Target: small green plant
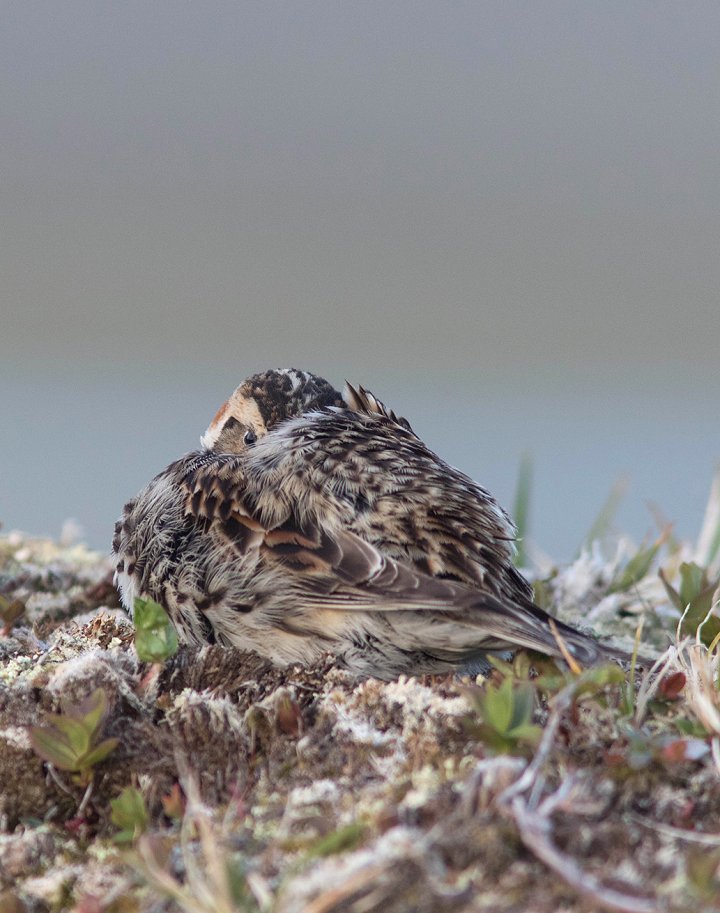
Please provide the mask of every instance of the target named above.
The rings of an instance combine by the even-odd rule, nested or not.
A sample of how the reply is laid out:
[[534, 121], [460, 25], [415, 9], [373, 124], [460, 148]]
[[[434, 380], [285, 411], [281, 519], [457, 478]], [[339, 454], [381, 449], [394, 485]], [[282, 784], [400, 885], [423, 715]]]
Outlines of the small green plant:
[[111, 822], [120, 829], [113, 839], [117, 843], [131, 843], [147, 830], [150, 820], [149, 814], [142, 793], [136, 788], [128, 785], [116, 799], [111, 800]]
[[9, 600], [0, 594], [0, 636], [8, 636], [15, 622], [25, 613], [25, 603], [20, 599]]
[[629, 718], [634, 717], [636, 713], [638, 688], [636, 676], [639, 652], [645, 620], [645, 616], [641, 616], [638, 622], [636, 629], [633, 648], [630, 660], [630, 667], [626, 677], [621, 686], [621, 695], [620, 708], [622, 713]]
[[625, 681], [625, 674], [621, 668], [613, 663], [590, 667], [582, 672], [574, 681], [573, 696], [575, 700], [581, 697], [590, 695], [595, 696], [604, 691], [609, 687], [620, 685]]
[[533, 599], [536, 604], [547, 611], [551, 612], [555, 599], [553, 587], [553, 581], [558, 577], [558, 569], [554, 567], [547, 577], [533, 580]]
[[178, 644], [177, 635], [168, 615], [162, 606], [151, 600], [145, 600], [138, 597], [134, 602], [134, 609], [133, 618], [136, 631], [135, 645], [138, 658], [142, 661], [157, 663], [162, 663], [177, 652]]
[[595, 541], [601, 540], [608, 534], [620, 504], [626, 492], [628, 484], [626, 479], [620, 478], [613, 486], [598, 515], [591, 526], [578, 551], [577, 556], [584, 550], [589, 549]]
[[701, 565], [708, 568], [717, 568], [720, 551], [720, 468], [719, 466], [714, 475], [697, 546], [697, 552], [701, 556], [700, 561]]
[[720, 847], [691, 847], [686, 856], [685, 863], [685, 884], [688, 896], [693, 898], [695, 902], [709, 905], [702, 908], [716, 910], [720, 908], [718, 901], [720, 897]]
[[711, 614], [714, 605], [720, 597], [720, 581], [709, 579], [707, 570], [692, 562], [687, 562], [680, 565], [679, 571], [680, 577], [679, 590], [672, 586], [663, 571], [658, 571], [671, 602], [682, 617], [680, 631], [681, 635], [694, 637], [699, 633], [701, 641], [706, 645], [710, 644], [720, 632], [720, 617]]
[[201, 803], [197, 784], [192, 778], [183, 782], [187, 803], [182, 819], [180, 842], [181, 859], [184, 870], [183, 878], [179, 881], [169, 857], [172, 843], [160, 840], [158, 834], [145, 834], [140, 836], [129, 855], [130, 865], [141, 875], [156, 894], [172, 902], [172, 908], [188, 913], [257, 913], [270, 908], [272, 898], [268, 893], [261, 906], [255, 891], [266, 892], [259, 885], [253, 890], [249, 879], [247, 862], [243, 854], [232, 849], [231, 829], [232, 817], [213, 814]]
[[515, 565], [521, 568], [528, 566], [529, 560], [525, 543], [528, 532], [532, 481], [533, 464], [532, 457], [526, 452], [522, 457], [519, 469], [514, 505], [513, 516], [517, 529], [517, 547], [515, 559]]
[[102, 689], [96, 689], [87, 699], [77, 706], [65, 708], [62, 713], [48, 715], [47, 725], [30, 727], [30, 739], [34, 750], [42, 759], [59, 769], [71, 772], [80, 785], [88, 785], [93, 776], [93, 768], [103, 760], [115, 749], [119, 742], [118, 737], [99, 740], [108, 711], [107, 698]]
[[368, 829], [363, 823], [356, 821], [341, 827], [334, 831], [319, 838], [308, 850], [306, 860], [326, 857], [355, 849], [365, 838]]
[[539, 742], [542, 732], [542, 728], [532, 723], [532, 719], [535, 705], [535, 688], [531, 681], [515, 681], [509, 673], [503, 679], [499, 686], [488, 684], [483, 688], [465, 688], [465, 694], [481, 718], [481, 722], [475, 726], [472, 721], [467, 721], [475, 736], [493, 750], [499, 753], [516, 754], [524, 754]]
[[[600, 706], [608, 706], [608, 690], [626, 684], [626, 676], [623, 670], [612, 662], [604, 665], [595, 666], [582, 670], [579, 674], [570, 670], [554, 671], [552, 666], [546, 665], [545, 670], [540, 666], [541, 673], [532, 683], [538, 691], [547, 693], [551, 708], [554, 701], [562, 699], [569, 701], [568, 707], [586, 697], [593, 698]], [[545, 658], [544, 663], [550, 662]]]
[[647, 575], [660, 549], [667, 539], [670, 531], [666, 530], [653, 544], [641, 546], [636, 553], [615, 576], [608, 589], [608, 593], [625, 592], [638, 583]]
[[539, 681], [547, 675], [549, 681], [554, 680], [557, 686], [555, 690], [566, 684], [566, 679], [553, 659], [539, 654], [532, 654], [525, 650], [518, 650], [509, 661], [504, 660], [497, 656], [489, 654], [486, 658], [502, 679], [509, 677], [517, 683], [531, 682], [536, 690], [546, 690], [550, 693], [554, 693], [551, 688], [539, 688]]

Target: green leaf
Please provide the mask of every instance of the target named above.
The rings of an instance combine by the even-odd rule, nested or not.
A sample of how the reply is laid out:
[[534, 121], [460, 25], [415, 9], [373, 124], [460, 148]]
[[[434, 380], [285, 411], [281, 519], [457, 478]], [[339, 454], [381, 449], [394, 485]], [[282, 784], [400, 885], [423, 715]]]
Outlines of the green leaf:
[[720, 632], [720, 618], [714, 614], [709, 614], [717, 597], [715, 584], [711, 584], [708, 588], [702, 591], [690, 604], [681, 627], [681, 634], [695, 637], [700, 628], [700, 639], [705, 645], [709, 645]]
[[627, 488], [627, 480], [619, 479], [613, 486], [604, 504], [586, 536], [579, 550], [578, 554], [584, 549], [590, 548], [595, 541], [603, 539], [610, 527]]
[[80, 720], [67, 716], [59, 715], [55, 715], [50, 718], [50, 724], [65, 740], [68, 745], [78, 758], [82, 755], [89, 749], [91, 742], [91, 734]]
[[163, 662], [176, 653], [178, 645], [177, 634], [164, 608], [154, 601], [135, 598], [133, 618], [136, 630], [135, 646], [138, 657], [141, 661], [154, 662]]
[[524, 650], [519, 650], [513, 658], [512, 665], [512, 670], [514, 677], [517, 681], [529, 681], [532, 665], [529, 654]]
[[529, 723], [511, 729], [506, 735], [514, 741], [522, 741], [533, 745], [538, 743], [542, 735], [542, 727]]
[[96, 745], [107, 713], [107, 699], [102, 689], [96, 689], [89, 697], [78, 705], [66, 707], [62, 714], [47, 714], [47, 725], [30, 727], [30, 739], [36, 753], [46, 761], [61, 769], [73, 772], [85, 773], [111, 753], [120, 741], [116, 738], [109, 738]]
[[526, 453], [521, 458], [514, 504], [513, 516], [517, 529], [517, 549], [515, 557], [515, 564], [519, 567], [528, 567], [528, 557], [525, 546], [525, 541], [528, 533], [529, 511], [532, 482], [533, 463], [532, 457]]
[[307, 858], [311, 859], [319, 857], [325, 857], [350, 850], [358, 846], [365, 836], [368, 827], [360, 822], [352, 822], [322, 837], [308, 850]]
[[681, 627], [681, 635], [695, 637], [699, 628], [702, 642], [708, 646], [720, 632], [720, 616], [710, 612], [720, 596], [720, 581], [709, 582], [706, 569], [693, 562], [682, 563], [679, 570], [681, 580], [679, 592], [670, 584], [661, 569], [659, 574], [670, 600], [680, 614], [684, 616]]
[[499, 672], [502, 680], [509, 676], [512, 678], [514, 674], [514, 662], [509, 662], [491, 654], [488, 654], [485, 658], [492, 667]]
[[533, 685], [529, 682], [522, 682], [515, 687], [513, 691], [512, 716], [508, 729], [513, 732], [518, 728], [526, 725], [531, 721], [535, 704], [535, 691]]
[[25, 603], [19, 599], [9, 600], [0, 594], [0, 619], [4, 622], [3, 627], [4, 632], [8, 634], [14, 623], [24, 614], [26, 608]]
[[131, 842], [146, 830], [150, 822], [150, 817], [143, 797], [140, 791], [134, 787], [129, 786], [124, 789], [117, 798], [110, 801], [111, 811], [110, 820], [121, 830], [113, 839], [119, 843]]
[[681, 718], [675, 718], [673, 722], [678, 731], [683, 735], [693, 737], [702, 738], [706, 738], [709, 734], [703, 725], [697, 719]]
[[610, 685], [618, 685], [625, 681], [625, 674], [621, 668], [613, 663], [600, 666], [592, 667], [583, 671], [576, 680], [574, 692], [575, 698], [588, 694], [594, 694], [603, 690]]
[[[535, 707], [535, 681], [524, 680], [514, 681], [511, 667], [504, 663], [499, 670], [503, 677], [499, 686], [487, 685], [484, 689], [472, 687], [462, 689], [475, 711], [480, 715], [482, 722], [478, 722], [476, 718], [463, 720], [463, 725], [472, 736], [496, 752], [516, 754], [526, 752], [525, 748], [536, 746], [543, 731], [531, 722]], [[520, 670], [525, 672], [523, 664]]]
[[497, 732], [502, 734], [506, 733], [511, 724], [513, 713], [513, 685], [512, 680], [508, 675], [497, 689], [489, 684], [481, 700], [482, 715], [485, 722]]
[[679, 569], [681, 581], [679, 593], [683, 609], [693, 602], [708, 585], [705, 570], [693, 562], [689, 562], [681, 564]]
[[102, 688], [96, 688], [89, 697], [82, 701], [78, 707], [69, 712], [82, 722], [88, 733], [92, 735], [100, 727], [106, 716], [108, 711], [108, 704], [106, 695]]
[[499, 687], [488, 686], [485, 693], [480, 697], [480, 708], [484, 722], [501, 735], [508, 735], [530, 723], [533, 714], [535, 701], [535, 691], [533, 685], [527, 681], [514, 684], [512, 679], [509, 675], [503, 681]]
[[116, 737], [112, 737], [105, 740], [86, 754], [81, 759], [83, 768], [89, 768], [94, 766], [106, 758], [117, 746], [120, 740]]
[[36, 753], [45, 761], [60, 769], [75, 772], [81, 769], [77, 766], [78, 754], [67, 742], [64, 737], [53, 728], [32, 726], [29, 733], [32, 746]]
[[665, 575], [664, 570], [660, 567], [658, 574], [672, 603], [679, 612], [682, 613], [685, 607], [682, 602], [679, 592], [670, 584]]
[[248, 887], [247, 878], [248, 866], [244, 857], [234, 852], [226, 858], [224, 866], [228, 885], [235, 908], [239, 911], [254, 911], [258, 909], [254, 902], [254, 898]]
[[618, 577], [614, 580], [609, 588], [608, 593], [624, 592], [642, 580], [647, 574], [661, 546], [666, 540], [666, 535], [661, 535], [651, 546], [638, 549], [637, 553], [629, 560]]

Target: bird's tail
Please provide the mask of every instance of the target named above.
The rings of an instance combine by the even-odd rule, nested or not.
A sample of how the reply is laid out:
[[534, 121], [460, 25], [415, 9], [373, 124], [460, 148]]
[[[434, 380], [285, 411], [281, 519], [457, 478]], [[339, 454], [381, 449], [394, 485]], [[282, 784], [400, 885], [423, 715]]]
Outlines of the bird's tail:
[[582, 667], [595, 665], [608, 661], [631, 662], [631, 654], [602, 643], [593, 637], [551, 616], [529, 599], [512, 604], [490, 597], [484, 596], [475, 602], [476, 622], [472, 610], [464, 612], [462, 620], [483, 629], [483, 639], [487, 645], [486, 649], [508, 649], [519, 646], [564, 660], [571, 666], [575, 663]]
[[566, 660], [570, 657], [582, 666], [590, 666], [609, 661], [624, 662], [628, 663], [632, 661], [632, 655], [625, 651], [600, 642], [593, 637], [555, 619], [548, 615], [548, 625], [557, 645], [558, 653], [553, 654]]

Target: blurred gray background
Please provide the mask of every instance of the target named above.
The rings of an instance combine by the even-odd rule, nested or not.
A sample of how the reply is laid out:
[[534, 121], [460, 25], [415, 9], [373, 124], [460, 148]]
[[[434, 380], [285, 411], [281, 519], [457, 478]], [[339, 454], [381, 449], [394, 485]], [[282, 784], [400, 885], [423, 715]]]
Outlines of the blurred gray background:
[[293, 365], [365, 384], [406, 416], [438, 452], [486, 484], [510, 507], [522, 451], [534, 454], [532, 538], [558, 559], [570, 558], [618, 475], [631, 481], [617, 524], [639, 538], [655, 527], [645, 502], [656, 502], [682, 535], [696, 535], [720, 446], [717, 406], [720, 323], [720, 7], [717, 3], [395, 2], [37, 2], [6, 4], [0, 36], [1, 169], [0, 520], [8, 528], [58, 536], [64, 518], [76, 517], [92, 545], [106, 550], [121, 503], [170, 460], [193, 446], [220, 403], [245, 376], [265, 367]]

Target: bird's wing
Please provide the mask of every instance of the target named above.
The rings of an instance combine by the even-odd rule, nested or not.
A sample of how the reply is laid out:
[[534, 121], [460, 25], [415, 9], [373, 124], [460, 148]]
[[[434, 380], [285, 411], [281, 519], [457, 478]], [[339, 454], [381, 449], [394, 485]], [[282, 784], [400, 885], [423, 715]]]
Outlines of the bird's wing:
[[[556, 655], [561, 653], [545, 612], [530, 603], [522, 604], [502, 599], [489, 592], [455, 581], [430, 576], [411, 563], [393, 558], [354, 533], [306, 515], [301, 520], [289, 506], [283, 522], [267, 523], [253, 502], [252, 493], [245, 488], [243, 458], [219, 454], [215, 460], [193, 467], [185, 474], [186, 512], [226, 545], [232, 545], [240, 558], [253, 549], [264, 564], [285, 570], [287, 583], [308, 610], [380, 613], [437, 613], [438, 626], [459, 623], [472, 631], [464, 652], [513, 646], [523, 646]], [[594, 641], [557, 621], [556, 625], [572, 651], [581, 661], [594, 661], [598, 654]]]
[[444, 462], [367, 390], [350, 388], [345, 393], [353, 408], [308, 415], [281, 424], [247, 453], [249, 485], [270, 513], [283, 499], [293, 504], [304, 498], [311, 513], [318, 501], [334, 502], [334, 508], [345, 514], [345, 526], [392, 557], [415, 565], [424, 573], [491, 589], [508, 598], [531, 598], [530, 586], [512, 567], [514, 525], [492, 496], [463, 473]]

